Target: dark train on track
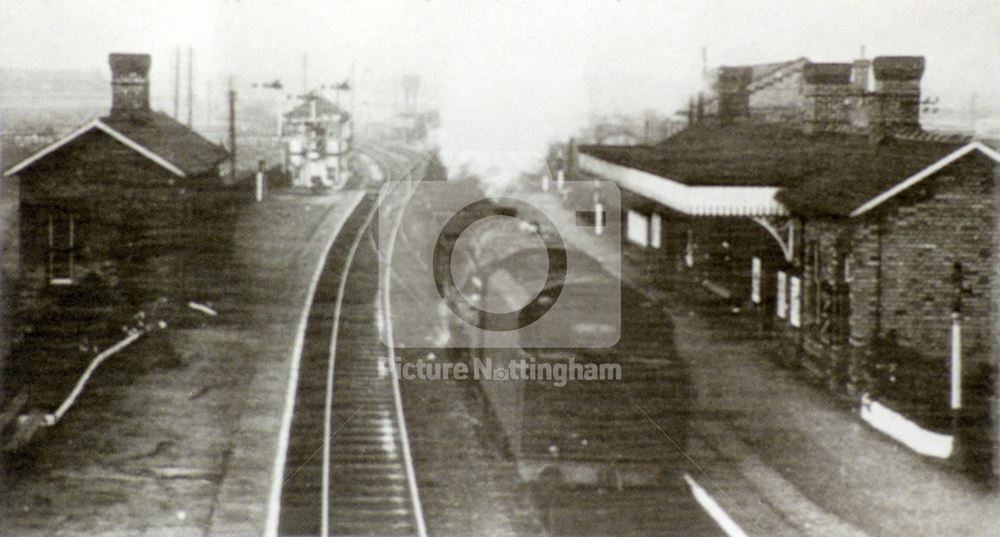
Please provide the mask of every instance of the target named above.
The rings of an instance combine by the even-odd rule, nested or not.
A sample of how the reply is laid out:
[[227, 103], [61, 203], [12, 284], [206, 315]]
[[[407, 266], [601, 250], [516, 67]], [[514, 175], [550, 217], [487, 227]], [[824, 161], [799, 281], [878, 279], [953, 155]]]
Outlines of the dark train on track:
[[[516, 460], [520, 478], [543, 491], [569, 487], [619, 491], [643, 487], [681, 488], [688, 431], [688, 412], [691, 396], [687, 368], [674, 354], [670, 317], [661, 305], [626, 287], [621, 290], [622, 314], [619, 341], [610, 348], [588, 347], [590, 342], [607, 341], [607, 333], [619, 331], [617, 313], [600, 306], [604, 297], [617, 296], [618, 281], [604, 271], [598, 263], [580, 252], [569, 250], [564, 257], [571, 266], [560, 293], [556, 286], [543, 287], [532, 304], [520, 311], [519, 317], [487, 316], [482, 320], [485, 331], [467, 337], [469, 367], [488, 367], [495, 371], [515, 367], [534, 367], [534, 377], [525, 381], [479, 375], [477, 379], [481, 399], [506, 452]], [[545, 279], [529, 273], [558, 258], [543, 248], [520, 251], [481, 266], [473, 279], [482, 309], [489, 311], [510, 311], [530, 301], [539, 287], [524, 288]], [[536, 330], [548, 330], [571, 334], [578, 347], [568, 348], [527, 347], [523, 342], [545, 340]], [[546, 315], [557, 314], [557, 323], [533, 323], [512, 332], [512, 324], [538, 318], [538, 309], [560, 300], [565, 301]], [[585, 372], [589, 366], [598, 378], [587, 379]], [[569, 378], [568, 371], [576, 367], [577, 378]]]

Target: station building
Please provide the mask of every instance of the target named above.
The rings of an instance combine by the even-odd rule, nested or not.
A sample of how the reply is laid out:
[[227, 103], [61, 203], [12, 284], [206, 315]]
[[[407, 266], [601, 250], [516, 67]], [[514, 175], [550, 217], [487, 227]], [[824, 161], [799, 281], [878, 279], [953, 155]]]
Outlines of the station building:
[[283, 115], [282, 136], [286, 169], [291, 176], [293, 186], [310, 188], [316, 186], [340, 188], [350, 179], [350, 169], [348, 163], [353, 135], [350, 115], [338, 105], [315, 93], [305, 95], [302, 103]]
[[150, 109], [149, 81], [150, 55], [141, 54], [111, 54], [109, 59], [112, 75], [112, 105], [109, 115], [92, 120], [6, 170], [4, 178], [17, 177], [20, 186], [19, 217], [20, 272], [16, 300], [19, 320], [30, 329], [38, 345], [74, 345], [81, 335], [108, 321], [108, 312], [117, 307], [129, 310], [147, 301], [185, 289], [186, 283], [199, 269], [186, 264], [192, 249], [221, 249], [221, 238], [210, 230], [232, 204], [231, 189], [224, 184], [221, 168], [228, 152], [167, 115]]
[[[622, 230], [627, 258], [643, 260], [667, 282], [689, 277], [730, 301], [734, 308], [762, 316], [788, 343], [788, 361], [806, 367], [842, 396], [859, 399], [862, 417], [917, 451], [929, 456], [956, 459], [961, 445], [965, 462], [995, 467], [997, 438], [997, 343], [1000, 336], [997, 207], [1000, 153], [993, 146], [967, 137], [926, 132], [919, 125], [924, 58], [896, 56], [842, 63], [812, 63], [804, 58], [784, 63], [719, 68], [714, 81], [715, 95], [692, 106], [690, 127], [658, 144], [643, 146], [582, 145], [568, 148], [570, 180], [599, 178], [615, 182], [622, 190]], [[902, 422], [904, 431], [888, 430]]]

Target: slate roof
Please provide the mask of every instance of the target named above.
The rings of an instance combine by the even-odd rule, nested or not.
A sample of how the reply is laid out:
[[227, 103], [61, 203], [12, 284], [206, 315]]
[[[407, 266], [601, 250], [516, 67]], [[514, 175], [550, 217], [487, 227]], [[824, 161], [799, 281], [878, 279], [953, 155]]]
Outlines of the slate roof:
[[655, 146], [580, 146], [580, 152], [617, 164], [641, 170], [690, 186], [764, 186], [781, 187], [776, 199], [794, 212], [846, 216], [864, 203], [945, 157], [966, 144], [962, 141], [929, 137], [925, 139], [890, 136], [875, 144], [864, 133], [831, 131], [808, 135], [794, 126], [760, 123], [739, 123], [727, 125], [704, 121]]
[[165, 114], [160, 112], [152, 112], [142, 120], [134, 120], [109, 116], [101, 118], [101, 122], [171, 163], [190, 175], [196, 175], [214, 169], [228, 154], [224, 148], [206, 139], [196, 132]]
[[847, 217], [867, 202], [889, 190], [963, 147], [963, 143], [911, 140], [893, 138], [881, 144], [869, 145], [867, 150], [845, 148], [839, 152], [833, 165], [821, 173], [813, 174], [793, 186], [780, 190], [775, 198], [792, 211], [801, 214]]
[[158, 112], [151, 112], [138, 116], [110, 116], [94, 119], [55, 142], [4, 170], [4, 176], [15, 175], [51, 155], [85, 134], [97, 130], [115, 139], [178, 176], [189, 177], [214, 171], [220, 162], [228, 156], [228, 152], [221, 146], [210, 142], [196, 132], [166, 115]]

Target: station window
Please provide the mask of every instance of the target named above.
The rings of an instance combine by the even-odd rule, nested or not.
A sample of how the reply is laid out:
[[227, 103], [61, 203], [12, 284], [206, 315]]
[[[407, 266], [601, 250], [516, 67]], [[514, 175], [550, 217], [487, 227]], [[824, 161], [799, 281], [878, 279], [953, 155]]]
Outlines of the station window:
[[76, 240], [76, 218], [73, 214], [62, 212], [53, 212], [48, 215], [48, 275], [49, 283], [53, 285], [69, 285], [74, 283], [74, 252]]

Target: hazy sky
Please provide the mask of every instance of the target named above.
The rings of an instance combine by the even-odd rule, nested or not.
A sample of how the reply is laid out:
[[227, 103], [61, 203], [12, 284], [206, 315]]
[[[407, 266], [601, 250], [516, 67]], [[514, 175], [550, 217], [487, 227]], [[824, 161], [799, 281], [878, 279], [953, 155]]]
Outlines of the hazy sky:
[[354, 63], [362, 92], [366, 82], [407, 72], [420, 72], [441, 107], [448, 143], [482, 149], [533, 149], [550, 137], [575, 131], [590, 113], [655, 109], [668, 113], [680, 109], [701, 83], [701, 46], [707, 46], [709, 65], [768, 62], [805, 56], [815, 61], [850, 61], [864, 44], [869, 55], [920, 54], [928, 58], [924, 92], [963, 107], [974, 91], [983, 105], [1000, 97], [1000, 3], [995, 0], [945, 1], [834, 1], [817, 8], [799, 0], [749, 1], [562, 1], [534, 2], [491, 0], [433, 1], [162, 1], [0, 0], [0, 66], [70, 68], [106, 71], [109, 51], [149, 52], [154, 55], [154, 94], [169, 94], [174, 46], [195, 46], [199, 77], [235, 75], [240, 82], [278, 78], [301, 85], [301, 55], [308, 52], [310, 79], [318, 83], [346, 78]]

